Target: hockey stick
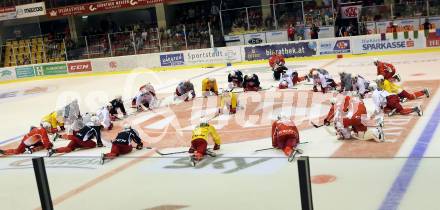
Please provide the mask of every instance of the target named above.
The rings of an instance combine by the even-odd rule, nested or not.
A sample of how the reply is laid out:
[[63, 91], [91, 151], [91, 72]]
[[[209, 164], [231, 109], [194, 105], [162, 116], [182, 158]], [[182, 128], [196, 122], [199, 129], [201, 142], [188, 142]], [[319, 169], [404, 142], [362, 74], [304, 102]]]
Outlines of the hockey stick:
[[311, 123], [315, 128], [319, 128], [323, 126], [324, 126], [324, 124], [320, 125], [316, 125], [315, 123], [311, 121]]
[[186, 153], [189, 151], [183, 151], [175, 152], [167, 153], [163, 153], [158, 150], [156, 150], [156, 153], [162, 156], [172, 155], [175, 154], [179, 154]]

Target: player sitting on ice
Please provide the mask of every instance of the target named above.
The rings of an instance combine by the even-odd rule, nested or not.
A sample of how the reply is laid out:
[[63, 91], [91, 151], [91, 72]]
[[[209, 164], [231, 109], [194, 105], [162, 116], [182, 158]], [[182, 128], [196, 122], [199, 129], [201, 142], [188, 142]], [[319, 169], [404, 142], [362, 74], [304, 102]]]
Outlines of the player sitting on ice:
[[344, 72], [340, 72], [339, 74], [341, 83], [340, 84], [340, 89], [339, 91], [340, 93], [348, 91], [353, 91], [353, 82], [352, 75], [349, 73]]
[[221, 94], [221, 98], [219, 108], [219, 113], [221, 114], [225, 113], [234, 114], [236, 113], [238, 106], [238, 98], [236, 94], [230, 90], [226, 90]]
[[372, 82], [371, 84], [370, 82], [370, 90], [372, 90], [372, 98], [375, 105], [375, 114], [381, 113], [383, 111], [389, 115], [390, 116], [395, 115], [393, 114], [398, 113], [402, 115], [407, 115], [412, 113], [415, 112], [420, 116], [424, 115], [420, 106], [418, 106], [411, 108], [405, 108], [401, 105], [399, 96], [395, 94], [390, 93], [378, 87], [376, 83]]
[[[297, 146], [300, 142], [298, 129], [293, 121], [284, 116], [278, 116], [276, 121], [272, 122], [272, 130], [271, 134], [272, 140], [272, 146], [283, 151], [286, 156], [289, 157], [289, 161], [293, 161], [293, 156]], [[301, 154], [303, 152], [299, 150]]]
[[[64, 135], [63, 138], [70, 140], [69, 144], [67, 146], [54, 149], [51, 149], [47, 152], [49, 157], [56, 153], [68, 153], [73, 151], [78, 148], [85, 149], [89, 149], [97, 147], [104, 147], [101, 138], [101, 127], [99, 118], [96, 116], [91, 117], [91, 122], [87, 123], [81, 130], [74, 135]], [[91, 139], [96, 138], [97, 143]]]
[[118, 108], [121, 111], [124, 116], [126, 116], [127, 115], [124, 104], [122, 98], [122, 96], [117, 96], [116, 98], [111, 101], [110, 100], [111, 107], [110, 111], [109, 109], [111, 120], [113, 121], [117, 119], [118, 119]]
[[205, 98], [212, 95], [218, 95], [218, 89], [217, 82], [215, 78], [206, 78], [202, 80], [202, 94]]
[[31, 154], [42, 149], [47, 149], [47, 150], [51, 149], [53, 145], [50, 141], [47, 133], [52, 129], [51, 125], [47, 122], [42, 122], [41, 126], [39, 127], [35, 127], [33, 125], [30, 129], [29, 133], [26, 134], [22, 139], [19, 145], [16, 149], [12, 149], [0, 150], [0, 154], [5, 155], [13, 155], [25, 153], [25, 152]]
[[329, 125], [331, 120], [334, 119], [334, 123], [337, 136], [339, 140], [347, 140], [351, 139], [364, 140], [373, 140], [377, 142], [385, 142], [384, 134], [382, 129], [383, 123], [382, 121], [377, 122], [374, 128], [368, 128], [367, 125], [367, 111], [365, 106], [362, 100], [356, 97], [344, 96], [344, 102], [338, 103], [337, 98], [332, 98], [331, 101], [332, 106], [325, 120], [324, 124]]
[[51, 128], [47, 131], [50, 133], [54, 134], [58, 133], [59, 130], [64, 131], [65, 129], [64, 124], [64, 120], [63, 113], [60, 109], [60, 111], [51, 112], [51, 113], [47, 115], [42, 118], [42, 122], [48, 122], [51, 126]]
[[401, 78], [399, 74], [396, 74], [396, 70], [394, 66], [392, 64], [383, 62], [378, 60], [376, 57], [374, 60], [374, 64], [377, 68], [377, 75], [381, 75], [386, 79], [390, 81], [395, 81], [400, 82], [401, 80]]
[[285, 89], [292, 88], [297, 84], [300, 82], [307, 80], [308, 78], [307, 76], [299, 77], [298, 73], [297, 71], [292, 69], [288, 69], [282, 76], [280, 80], [279, 89]]
[[250, 75], [252, 76], [246, 75], [245, 75], [243, 83], [243, 88], [245, 92], [248, 91], [257, 91], [261, 90], [260, 83], [258, 76], [255, 74]]
[[321, 90], [321, 92], [325, 93], [329, 91], [329, 90], [336, 89], [336, 85], [337, 86], [335, 82], [331, 76], [326, 70], [322, 69], [313, 69], [312, 68], [311, 73], [313, 80], [313, 90], [314, 92], [318, 92], [318, 88], [316, 87], [320, 86]]
[[177, 99], [184, 101], [189, 101], [191, 94], [191, 99], [194, 99], [196, 95], [195, 96], [194, 85], [188, 80], [180, 82], [176, 88], [174, 100], [179, 100]]
[[401, 88], [401, 87], [386, 79], [381, 75], [378, 75], [376, 81], [379, 88], [388, 92], [389, 93], [398, 95], [401, 101], [412, 100], [414, 100], [425, 95], [425, 96], [429, 98], [430, 96], [429, 90], [425, 88], [425, 89], [418, 91], [412, 93], [412, 94]]
[[105, 159], [112, 159], [118, 157], [116, 156], [127, 154], [131, 152], [133, 147], [132, 146], [131, 142], [133, 141], [137, 144], [136, 149], [140, 151], [143, 147], [143, 143], [137, 131], [130, 126], [131, 125], [126, 124], [125, 126], [124, 124], [124, 130], [118, 133], [116, 137], [112, 142], [112, 146], [111, 151], [110, 153], [102, 154], [101, 159], [101, 164], [103, 164]]
[[273, 78], [276, 80], [280, 80], [281, 75], [288, 69], [285, 66], [285, 59], [283, 55], [276, 52], [273, 52], [273, 53], [269, 60], [269, 64], [272, 69], [273, 73]]
[[369, 86], [370, 82], [366, 79], [359, 75], [355, 75], [357, 76], [353, 77], [353, 89], [360, 97], [362, 100], [365, 96], [365, 94], [369, 92]]
[[111, 104], [107, 104], [101, 108], [97, 110], [96, 115], [99, 118], [100, 122], [100, 123], [103, 127], [104, 128], [108, 130], [112, 130], [113, 126], [113, 125], [112, 121], [110, 117], [110, 112], [108, 111], [112, 108]]
[[213, 148], [213, 150], [218, 150], [220, 149], [221, 141], [220, 137], [217, 132], [214, 126], [210, 125], [207, 119], [203, 118], [200, 122], [198, 126], [192, 131], [192, 137], [191, 146], [188, 152], [194, 154], [191, 156], [192, 162], [194, 165], [198, 162], [202, 160], [205, 155], [216, 156], [214, 152], [207, 150], [209, 136], [211, 136], [215, 144]]
[[241, 71], [236, 69], [233, 69], [228, 75], [228, 86], [230, 89], [242, 87], [243, 79], [243, 75]]

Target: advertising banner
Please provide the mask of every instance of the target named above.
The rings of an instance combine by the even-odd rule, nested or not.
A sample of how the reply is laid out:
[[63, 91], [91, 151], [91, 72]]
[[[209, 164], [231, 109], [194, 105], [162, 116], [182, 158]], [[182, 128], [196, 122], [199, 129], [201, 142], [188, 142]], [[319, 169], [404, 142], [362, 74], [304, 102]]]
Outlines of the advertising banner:
[[385, 51], [396, 50], [413, 49], [417, 49], [424, 48], [426, 44], [424, 38], [412, 39], [405, 39], [400, 35], [398, 39], [394, 39], [391, 37], [387, 37], [383, 41], [379, 34], [372, 36], [353, 37], [351, 44], [353, 52], [360, 53], [365, 53], [375, 51]]
[[49, 9], [48, 12], [49, 17], [67, 16], [87, 14], [97, 12], [126, 8], [148, 5], [152, 4], [163, 3], [165, 0], [108, 0], [104, 1], [82, 4], [51, 9]]
[[67, 66], [65, 63], [62, 63], [58, 64], [48, 64], [39, 66], [35, 66], [36, 75], [39, 76], [46, 75], [44, 76], [52, 75], [67, 74]]
[[285, 42], [289, 41], [288, 39], [287, 30], [283, 30], [285, 31], [280, 31], [266, 32], [266, 42], [268, 43], [281, 42]]
[[245, 45], [253, 45], [257, 44], [266, 43], [266, 33], [253, 33], [251, 34], [246, 34], [244, 35], [245, 41]]
[[16, 74], [14, 70], [14, 68], [1, 68], [0, 71], [0, 81], [12, 80], [16, 79]]
[[23, 67], [16, 67], [15, 70], [17, 79], [18, 78], [25, 78], [32, 77], [36, 76], [36, 74], [33, 66], [27, 66]]
[[2, 7], [4, 8], [0, 8], [0, 21], [15, 19], [16, 17], [16, 11], [15, 7]]
[[68, 72], [71, 73], [89, 72], [93, 71], [92, 70], [92, 65], [90, 61], [84, 61], [82, 62], [77, 62], [69, 63], [67, 64]]
[[160, 55], [160, 60], [161, 66], [172, 66], [185, 65], [185, 61], [183, 53], [175, 53], [173, 54], [168, 54]]
[[340, 8], [342, 18], [344, 19], [353, 18], [358, 18], [360, 14], [362, 6], [360, 5], [354, 5], [350, 6], [344, 6]]
[[224, 37], [226, 44], [226, 46], [235, 46], [244, 45], [245, 41], [244, 40], [244, 35], [225, 35]]
[[235, 47], [214, 48], [197, 50], [185, 51], [184, 54], [185, 63], [188, 65], [203, 64], [214, 64], [232, 62], [240, 62], [241, 60], [241, 48], [239, 47], [233, 46]]
[[16, 14], [17, 18], [22, 18], [39, 16], [46, 15], [46, 11], [45, 4], [44, 2], [40, 2], [36, 3], [20, 5], [16, 6]]
[[329, 54], [333, 54], [350, 53], [351, 51], [350, 44], [350, 40], [348, 39], [339, 40], [333, 39], [335, 40], [320, 40], [319, 43], [319, 49], [320, 55]]
[[426, 46], [429, 47], [440, 47], [440, 36], [439, 36], [434, 32], [430, 32], [428, 36], [426, 42]]
[[303, 42], [283, 44], [277, 44], [267, 45], [253, 46], [245, 47], [245, 60], [249, 61], [256, 60], [262, 60], [267, 59], [275, 52], [282, 54], [287, 58], [292, 57], [300, 57], [311, 56], [316, 55], [317, 45], [315, 41], [311, 41], [309, 42]]

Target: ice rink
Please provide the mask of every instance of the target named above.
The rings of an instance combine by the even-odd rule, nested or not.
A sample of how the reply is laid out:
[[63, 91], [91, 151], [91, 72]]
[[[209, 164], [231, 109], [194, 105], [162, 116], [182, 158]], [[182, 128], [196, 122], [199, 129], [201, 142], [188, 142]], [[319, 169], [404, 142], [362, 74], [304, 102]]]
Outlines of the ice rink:
[[[438, 205], [437, 200], [440, 183], [440, 143], [438, 125], [440, 118], [440, 96], [437, 92], [440, 84], [440, 52], [384, 55], [378, 58], [394, 64], [403, 80], [401, 84], [407, 90], [431, 89], [431, 97], [404, 103], [403, 106], [422, 105], [424, 116], [420, 117], [416, 115], [386, 117], [384, 129], [387, 141], [383, 143], [368, 141], [339, 141], [324, 128], [314, 128], [309, 121], [321, 124], [330, 107], [329, 100], [334, 94], [313, 93], [310, 85], [303, 84], [294, 90], [277, 90], [267, 63], [233, 65], [245, 74], [256, 73], [260, 78], [261, 86], [267, 90], [256, 93], [239, 93], [239, 101], [244, 107], [235, 116], [223, 115], [212, 120], [224, 142], [216, 158], [208, 158], [195, 168], [190, 165], [187, 153], [160, 157], [155, 151], [172, 152], [187, 150], [190, 143], [190, 132], [202, 115], [214, 115], [218, 97], [198, 98], [191, 102], [163, 106], [149, 112], [135, 113], [124, 119], [116, 122], [114, 130], [103, 132], [106, 147], [78, 151], [45, 159], [52, 198], [56, 209], [142, 209], [160, 210], [195, 209], [199, 210], [216, 209], [275, 209], [279, 210], [300, 209], [300, 200], [296, 162], [289, 163], [281, 151], [270, 150], [256, 153], [254, 150], [271, 147], [270, 132], [271, 120], [279, 113], [291, 115], [300, 129], [301, 147], [310, 159], [313, 187], [314, 208], [320, 210], [336, 209], [377, 210], [400, 209], [404, 210], [431, 209]], [[74, 99], [78, 99], [82, 113], [93, 112], [117, 95], [122, 95], [127, 101], [136, 94], [139, 87], [148, 81], [153, 84], [164, 104], [171, 103], [176, 86], [181, 80], [190, 79], [194, 83], [197, 96], [201, 94], [201, 79], [214, 76], [219, 83], [219, 87], [227, 88], [228, 67], [215, 67], [186, 70], [152, 71], [140, 69], [125, 73], [41, 80], [4, 84], [0, 85], [0, 108], [3, 121], [0, 130], [0, 148], [12, 148], [18, 145], [21, 136], [28, 131], [31, 125], [38, 125], [42, 117]], [[40, 204], [30, 156], [0, 157], [0, 209], [40, 209]], [[376, 75], [376, 69], [370, 56], [355, 56], [350, 58], [288, 61], [287, 66], [297, 69], [301, 76], [316, 66], [326, 68], [338, 82], [338, 72], [344, 71], [365, 76], [372, 81]], [[145, 145], [154, 148], [141, 150], [100, 165], [99, 158], [101, 153], [110, 151], [110, 141], [126, 122], [133, 124], [141, 133]], [[55, 141], [55, 147], [64, 146], [69, 142], [63, 139]], [[39, 151], [31, 156], [46, 156], [46, 151]], [[366, 99], [366, 104], [371, 103], [371, 99]]]

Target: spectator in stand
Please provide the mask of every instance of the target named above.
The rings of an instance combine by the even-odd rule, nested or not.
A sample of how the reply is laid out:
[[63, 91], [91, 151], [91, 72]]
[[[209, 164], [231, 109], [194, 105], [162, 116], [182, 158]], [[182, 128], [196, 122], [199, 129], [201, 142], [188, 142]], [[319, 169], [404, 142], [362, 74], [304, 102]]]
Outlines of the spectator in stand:
[[311, 39], [318, 39], [319, 37], [319, 32], [320, 30], [318, 26], [315, 26], [317, 25], [313, 23], [311, 28], [310, 29], [310, 33]]
[[430, 31], [428, 30], [432, 29], [432, 24], [430, 23], [428, 18], [425, 18], [425, 22], [423, 24], [423, 29], [426, 31]]
[[288, 35], [289, 42], [290, 41], [295, 41], [295, 35], [296, 31], [294, 26], [292, 25], [294, 24], [290, 24], [287, 31]]
[[387, 33], [397, 33], [398, 31], [397, 23], [396, 25], [392, 20], [389, 24], [389, 25], [386, 30]]

